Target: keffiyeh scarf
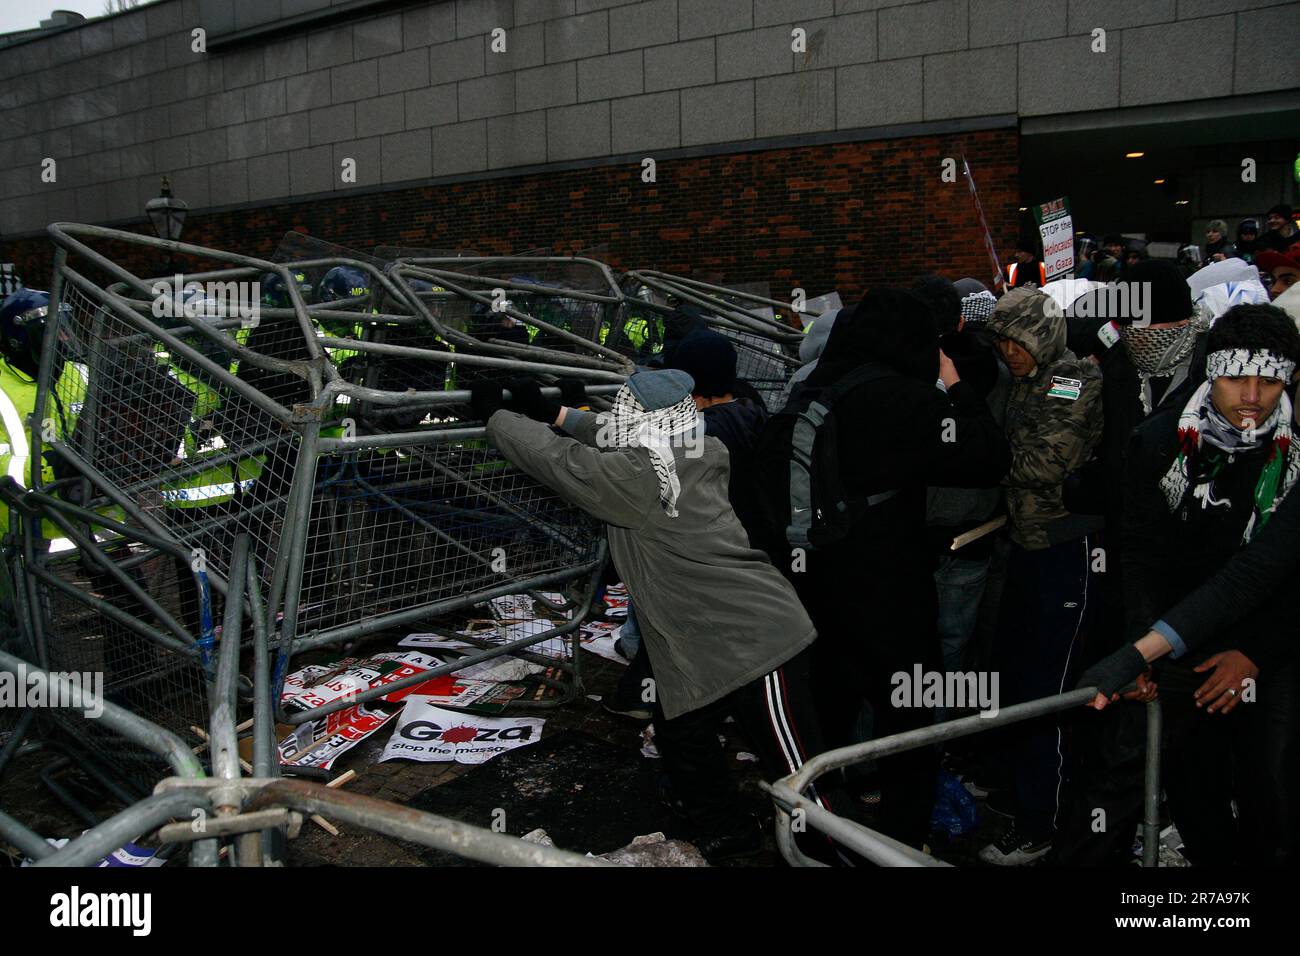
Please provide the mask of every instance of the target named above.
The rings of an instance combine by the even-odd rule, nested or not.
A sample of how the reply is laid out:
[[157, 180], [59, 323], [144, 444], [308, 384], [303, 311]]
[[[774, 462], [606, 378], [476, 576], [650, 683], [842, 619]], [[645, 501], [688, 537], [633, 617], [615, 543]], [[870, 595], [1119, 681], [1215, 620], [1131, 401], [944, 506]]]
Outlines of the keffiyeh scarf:
[[993, 313], [997, 300], [993, 293], [986, 291], [980, 291], [964, 296], [961, 301], [961, 313], [964, 320], [969, 323], [977, 323], [986, 322]]
[[636, 399], [628, 386], [624, 385], [615, 396], [607, 424], [608, 442], [615, 447], [641, 447], [649, 451], [659, 486], [660, 503], [669, 518], [678, 517], [676, 504], [680, 489], [672, 447], [672, 439], [690, 432], [700, 426], [702, 420], [690, 394], [675, 405], [648, 412]]
[[1214, 406], [1211, 395], [1213, 380], [1221, 375], [1269, 377], [1289, 382], [1295, 370], [1295, 363], [1269, 352], [1238, 349], [1213, 352], [1207, 358], [1207, 380], [1197, 389], [1181, 413], [1178, 426], [1179, 453], [1159, 483], [1172, 514], [1182, 506], [1190, 487], [1203, 508], [1224, 503], [1213, 499], [1213, 480], [1222, 464], [1222, 455], [1213, 456], [1219, 461], [1207, 464], [1204, 444], [1227, 455], [1253, 450], [1267, 443], [1269, 450], [1254, 491], [1251, 515], [1243, 533], [1242, 544], [1250, 543], [1255, 533], [1265, 525], [1275, 508], [1292, 489], [1300, 472], [1300, 452], [1292, 436], [1292, 403], [1284, 391], [1274, 412], [1263, 422], [1246, 429], [1238, 429]]
[[1198, 334], [1203, 326], [1195, 321], [1173, 328], [1157, 329], [1128, 326], [1121, 326], [1120, 333], [1128, 354], [1139, 375], [1141, 400], [1145, 414], [1149, 415], [1155, 406], [1150, 379], [1169, 376], [1173, 379], [1166, 390], [1166, 394], [1179, 386], [1187, 378], [1188, 369], [1186, 360], [1194, 348]]

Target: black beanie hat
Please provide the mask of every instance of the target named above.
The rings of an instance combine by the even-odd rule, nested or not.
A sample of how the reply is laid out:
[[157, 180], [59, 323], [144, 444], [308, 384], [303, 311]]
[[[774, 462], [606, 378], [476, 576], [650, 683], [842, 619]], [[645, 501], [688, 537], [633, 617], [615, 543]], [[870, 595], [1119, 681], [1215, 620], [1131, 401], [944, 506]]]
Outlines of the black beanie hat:
[[[1146, 259], [1135, 264], [1124, 272], [1119, 284], [1132, 285], [1149, 282], [1149, 319], [1151, 324], [1179, 322], [1191, 318], [1193, 311], [1193, 305], [1190, 288], [1180, 269], [1172, 260], [1156, 259]], [[1114, 317], [1117, 324], [1131, 324], [1133, 316]], [[1129, 302], [1134, 301], [1131, 292]]]
[[679, 369], [688, 373], [695, 381], [694, 394], [704, 397], [719, 397], [731, 393], [735, 386], [737, 355], [732, 341], [720, 333], [707, 329], [697, 329], [682, 340], [666, 363], [667, 367]]

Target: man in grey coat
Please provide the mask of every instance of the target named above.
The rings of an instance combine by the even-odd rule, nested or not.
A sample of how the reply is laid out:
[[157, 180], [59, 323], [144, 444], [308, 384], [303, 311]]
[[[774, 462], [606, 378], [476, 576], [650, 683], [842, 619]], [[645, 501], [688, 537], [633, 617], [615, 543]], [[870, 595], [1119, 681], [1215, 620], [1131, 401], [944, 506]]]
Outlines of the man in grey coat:
[[610, 550], [634, 601], [652, 671], [656, 739], [675, 792], [696, 828], [699, 848], [711, 861], [752, 852], [760, 846], [757, 821], [741, 810], [737, 787], [715, 735], [722, 718], [731, 713], [760, 757], [769, 780], [789, 775], [823, 747], [810, 700], [807, 652], [817, 633], [792, 587], [760, 551], [753, 549], [728, 500], [729, 456], [724, 444], [706, 433], [691, 395], [694, 380], [684, 371], [670, 369], [635, 373], [615, 397], [613, 411], [599, 415], [544, 400], [534, 384], [510, 382], [512, 411], [503, 409], [500, 387], [484, 383], [474, 388], [474, 413], [486, 421], [488, 438], [513, 464], [607, 524]]

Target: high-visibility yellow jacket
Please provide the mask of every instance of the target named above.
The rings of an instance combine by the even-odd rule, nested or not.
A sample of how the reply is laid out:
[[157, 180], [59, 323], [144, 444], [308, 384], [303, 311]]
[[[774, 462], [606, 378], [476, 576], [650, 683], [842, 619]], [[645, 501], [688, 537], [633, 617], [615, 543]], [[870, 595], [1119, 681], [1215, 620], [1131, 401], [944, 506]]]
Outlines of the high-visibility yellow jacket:
[[[35, 407], [37, 384], [0, 360], [0, 470], [24, 488], [32, 488], [32, 467], [31, 444], [28, 420]], [[69, 435], [80, 412], [85, 393], [86, 369], [82, 364], [65, 363], [57, 391], [63, 398], [61, 414], [67, 418], [63, 426]], [[51, 552], [71, 550], [75, 547], [56, 524], [45, 520], [42, 524], [42, 537], [49, 542]], [[10, 526], [9, 508], [0, 504], [0, 535], [7, 534]], [[41, 478], [43, 485], [54, 481], [55, 475], [48, 461], [42, 463]], [[113, 517], [120, 517], [120, 509], [114, 509]]]

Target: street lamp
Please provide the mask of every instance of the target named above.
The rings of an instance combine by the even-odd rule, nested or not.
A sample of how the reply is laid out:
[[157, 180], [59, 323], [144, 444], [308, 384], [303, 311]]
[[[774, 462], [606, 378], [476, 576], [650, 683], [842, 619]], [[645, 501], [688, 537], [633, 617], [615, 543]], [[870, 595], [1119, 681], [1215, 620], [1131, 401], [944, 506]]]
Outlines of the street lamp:
[[[172, 196], [169, 178], [164, 176], [161, 181], [161, 191], [159, 196], [147, 201], [146, 212], [156, 232], [160, 239], [175, 241], [180, 239], [189, 204]], [[164, 267], [164, 274], [170, 274], [173, 269], [173, 259], [172, 252], [169, 248]]]
[[146, 211], [160, 239], [179, 240], [188, 210], [188, 204], [182, 200], [174, 198], [171, 193], [170, 181], [166, 176], [161, 179], [161, 194], [146, 203]]

